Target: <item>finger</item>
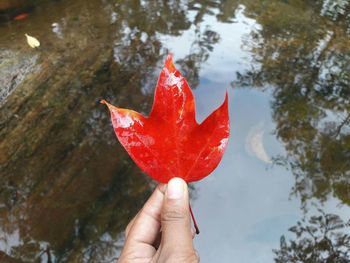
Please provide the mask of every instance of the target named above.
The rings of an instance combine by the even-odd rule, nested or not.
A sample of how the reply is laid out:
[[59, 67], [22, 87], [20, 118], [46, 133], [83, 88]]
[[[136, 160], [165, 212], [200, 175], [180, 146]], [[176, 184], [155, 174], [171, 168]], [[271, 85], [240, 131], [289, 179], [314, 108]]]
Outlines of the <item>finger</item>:
[[191, 233], [192, 239], [194, 239], [196, 235], [196, 230], [193, 228], [191, 228]]
[[162, 233], [160, 230], [159, 234], [158, 234], [156, 239], [153, 245], [155, 249], [159, 250], [157, 249], [159, 248], [161, 244]]
[[[162, 231], [160, 231], [153, 245], [156, 249], [158, 249], [160, 245], [162, 235]], [[193, 240], [196, 236], [197, 235], [196, 232], [195, 228], [192, 227], [191, 230], [191, 234]]]
[[185, 251], [193, 250], [193, 246], [190, 215], [189, 208], [189, 198], [188, 189], [187, 185], [185, 181], [179, 178], [174, 178], [169, 181], [166, 191], [163, 205], [162, 210], [161, 218], [162, 230], [162, 244], [166, 250], [168, 248], [175, 252], [177, 251], [181, 253]]
[[[129, 223], [126, 228], [125, 233], [125, 237], [127, 240], [130, 230], [132, 227], [136, 219], [140, 213], [140, 210], [133, 218]], [[161, 193], [165, 194], [165, 192], [166, 186], [163, 184], [159, 184], [157, 187], [160, 192], [161, 190]]]
[[127, 226], [125, 230], [125, 236], [126, 240], [128, 237], [128, 233], [129, 235], [130, 230], [132, 227], [136, 219], [139, 214], [139, 211], [132, 219]]
[[129, 245], [147, 244], [152, 245], [155, 241], [159, 233], [160, 229], [160, 217], [161, 209], [164, 197], [164, 191], [165, 185], [161, 184], [155, 190], [133, 221], [132, 225], [128, 229], [126, 244], [124, 245], [131, 244]]

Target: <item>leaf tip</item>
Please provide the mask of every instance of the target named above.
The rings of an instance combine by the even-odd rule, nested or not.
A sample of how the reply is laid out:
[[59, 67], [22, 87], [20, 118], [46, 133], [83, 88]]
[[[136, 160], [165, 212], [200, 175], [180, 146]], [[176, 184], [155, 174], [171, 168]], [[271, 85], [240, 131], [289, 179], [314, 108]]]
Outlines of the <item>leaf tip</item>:
[[118, 111], [119, 112], [123, 110], [123, 109], [118, 108], [108, 102], [104, 99], [102, 99], [98, 102], [101, 104], [102, 104], [106, 105], [111, 113], [114, 112]]
[[228, 92], [226, 89], [225, 96], [224, 100], [222, 104], [224, 107], [228, 107]]
[[101, 104], [109, 105], [108, 104], [108, 102], [106, 100], [102, 99], [98, 102]]
[[173, 57], [172, 53], [169, 53], [167, 56], [165, 63], [165, 67], [167, 68], [169, 72], [174, 72], [176, 70], [175, 66], [173, 62]]
[[98, 102], [101, 104], [103, 104], [107, 106], [110, 111], [112, 107], [111, 108], [112, 105], [108, 103], [105, 99], [102, 99]]

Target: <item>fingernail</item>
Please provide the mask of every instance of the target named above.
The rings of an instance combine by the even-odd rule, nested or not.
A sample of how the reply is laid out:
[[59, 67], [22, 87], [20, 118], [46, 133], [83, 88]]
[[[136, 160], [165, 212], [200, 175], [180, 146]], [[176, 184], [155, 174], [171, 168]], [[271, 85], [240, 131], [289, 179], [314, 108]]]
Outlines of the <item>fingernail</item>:
[[167, 191], [167, 197], [170, 199], [180, 199], [183, 197], [184, 193], [184, 182], [182, 179], [178, 178], [173, 178], [168, 182]]

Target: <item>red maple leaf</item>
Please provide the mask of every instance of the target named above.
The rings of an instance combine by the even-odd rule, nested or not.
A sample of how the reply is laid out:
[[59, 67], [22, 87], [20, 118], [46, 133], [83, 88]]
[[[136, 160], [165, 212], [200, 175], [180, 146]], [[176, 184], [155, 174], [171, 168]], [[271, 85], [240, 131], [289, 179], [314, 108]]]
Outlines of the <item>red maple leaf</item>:
[[149, 116], [147, 117], [135, 111], [116, 107], [103, 100], [100, 102], [107, 105], [110, 111], [113, 127], [119, 141], [139, 167], [148, 175], [159, 182], [166, 183], [173, 177], [181, 177], [187, 182], [197, 181], [209, 175], [217, 166], [222, 158], [223, 154], [228, 142], [229, 132], [228, 97], [226, 92], [225, 99], [221, 106], [213, 112], [199, 125], [195, 120], [195, 100], [186, 80], [175, 67], [172, 61], [172, 56], [168, 55], [158, 81], [155, 92], [153, 107]]

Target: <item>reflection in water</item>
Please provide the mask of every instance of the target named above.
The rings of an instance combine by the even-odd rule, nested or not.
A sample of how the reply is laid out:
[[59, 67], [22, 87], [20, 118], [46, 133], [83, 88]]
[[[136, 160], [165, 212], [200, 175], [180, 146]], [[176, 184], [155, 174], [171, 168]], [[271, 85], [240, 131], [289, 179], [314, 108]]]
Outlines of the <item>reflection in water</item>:
[[[119, 104], [144, 105], [146, 109], [151, 97], [142, 96], [139, 89], [148, 70], [155, 67], [159, 57], [159, 44], [152, 35], [146, 43], [139, 43], [135, 36], [128, 44], [128, 55], [132, 58], [142, 55], [142, 60], [123, 65], [113, 62], [112, 42], [122, 42], [122, 35], [117, 35], [114, 40], [115, 30], [125, 25], [121, 22], [110, 27], [109, 17], [113, 10], [111, 5], [103, 5], [98, 1], [76, 1], [67, 7], [62, 3], [43, 5], [41, 12], [51, 13], [50, 17], [33, 17], [32, 24], [18, 25], [18, 45], [12, 48], [13, 42], [6, 39], [6, 34], [10, 34], [12, 29], [5, 31], [1, 41], [9, 50], [16, 49], [25, 54], [29, 52], [20, 45], [24, 32], [38, 32], [44, 28], [48, 38], [41, 33], [36, 33], [42, 41], [43, 47], [40, 51], [38, 70], [20, 82], [4, 105], [1, 112], [1, 138], [5, 138], [1, 143], [1, 173], [0, 200], [1, 235], [0, 246], [10, 256], [24, 262], [32, 262], [51, 258], [54, 261], [80, 262], [85, 261], [100, 262], [104, 260], [115, 258], [119, 249], [118, 238], [128, 221], [140, 207], [150, 192], [150, 184], [140, 173], [116, 142], [114, 135], [110, 131], [109, 117], [103, 108], [96, 106], [96, 100], [101, 97], [114, 97], [117, 93]], [[49, 34], [52, 24], [59, 24], [62, 40], [55, 37], [57, 33]]]
[[252, 155], [253, 155], [262, 161], [266, 163], [271, 163], [271, 160], [266, 151], [264, 145], [263, 138], [264, 132], [263, 127], [263, 123], [261, 122], [251, 129], [247, 136], [246, 141], [245, 147], [247, 152]]
[[[199, 114], [209, 110], [216, 98], [221, 98], [219, 87], [227, 84], [209, 73], [215, 68], [220, 75], [232, 80], [230, 68], [239, 69], [237, 83], [255, 88], [262, 86], [272, 90], [272, 107], [277, 136], [284, 144], [288, 155], [273, 159], [279, 163], [289, 165], [296, 179], [293, 191], [301, 196], [304, 203], [312, 197], [325, 202], [331, 194], [340, 199], [345, 206], [350, 204], [350, 149], [350, 97], [349, 8], [345, 3], [340, 9], [330, 5], [330, 1], [306, 1], [302, 2], [234, 0], [230, 1], [122, 1], [78, 0], [74, 1], [37, 1], [27, 20], [7, 22], [0, 25], [0, 93], [1, 97], [0, 130], [0, 259], [15, 262], [108, 262], [116, 258], [120, 249], [122, 232], [128, 221], [141, 206], [151, 191], [153, 184], [135, 166], [115, 139], [105, 108], [95, 104], [102, 97], [122, 107], [131, 108], [147, 114], [151, 106], [153, 89], [169, 43], [164, 43], [162, 37], [176, 38], [182, 45], [172, 52], [180, 52], [182, 46], [190, 46], [176, 61], [192, 87], [198, 87], [203, 103], [199, 100]], [[221, 177], [230, 181], [217, 187], [223, 191], [207, 197], [214, 204], [205, 206], [209, 222], [218, 201], [233, 211], [232, 184], [239, 194], [242, 178], [236, 177], [236, 170], [227, 165]], [[264, 148], [270, 146], [262, 142], [262, 129], [257, 129], [253, 135], [252, 152], [266, 162], [271, 160]], [[249, 58], [243, 56], [230, 60], [226, 59], [235, 49], [225, 41], [243, 42], [242, 50], [249, 51]], [[25, 42], [24, 33], [38, 37], [43, 45], [37, 50], [31, 50]], [[256, 212], [253, 217], [243, 207], [234, 218], [250, 219], [257, 216], [264, 223], [270, 221]], [[277, 255], [289, 256], [291, 245], [285, 241]], [[230, 247], [232, 239], [224, 235], [220, 237], [210, 236], [208, 240], [216, 239]], [[251, 32], [240, 39], [227, 26]], [[265, 178], [261, 177], [262, 189], [269, 192], [276, 186], [264, 184]], [[244, 72], [240, 64], [248, 64], [254, 68]], [[257, 183], [250, 181], [243, 188], [248, 190]], [[209, 251], [217, 249], [208, 245], [201, 250]], [[233, 126], [238, 132], [241, 126], [234, 121]], [[319, 224], [331, 216], [323, 214]], [[223, 70], [221, 56], [229, 69]], [[237, 162], [242, 157], [227, 156]], [[243, 119], [248, 119], [251, 112], [246, 112]], [[264, 244], [264, 248], [270, 252], [272, 247]], [[238, 221], [231, 222], [226, 219], [225, 224], [231, 225]], [[244, 175], [259, 180], [248, 173]]]
[[[255, 68], [237, 76], [237, 83], [243, 86], [268, 87], [273, 90], [272, 113], [277, 126], [275, 132], [278, 138], [283, 141], [287, 155], [274, 158], [275, 163], [290, 167], [295, 177], [295, 184], [291, 192], [300, 195], [305, 212], [308, 213], [307, 201], [315, 198], [325, 203], [333, 194], [344, 204], [350, 205], [350, 88], [350, 55], [349, 51], [350, 41], [347, 22], [347, 17], [343, 11], [347, 8], [348, 2], [343, 5], [342, 11], [328, 1], [324, 1], [322, 15], [329, 16], [339, 23], [327, 23], [326, 18], [305, 16], [301, 14], [294, 16], [294, 26], [286, 28], [284, 14], [271, 16], [256, 17], [262, 27], [251, 33], [251, 50], [255, 56], [256, 64]], [[320, 210], [321, 215], [311, 216], [309, 220], [298, 223], [289, 230], [295, 234], [295, 239], [288, 241], [282, 235], [279, 250], [274, 250], [276, 262], [349, 262], [350, 238], [349, 234], [350, 224], [346, 223], [336, 214], [326, 214]]]
[[270, 86], [273, 91], [273, 99], [272, 106], [274, 119], [277, 123], [276, 134], [283, 141], [288, 155], [275, 158], [276, 163], [284, 165], [288, 163], [294, 173], [296, 180], [293, 192], [301, 195], [303, 201], [315, 197], [322, 201], [326, 200], [331, 192], [344, 203], [350, 204], [350, 108], [350, 54], [349, 50], [350, 38], [342, 24], [346, 18], [342, 15], [340, 23], [328, 23], [326, 18], [321, 17], [298, 15], [293, 21], [294, 26], [286, 28], [284, 13], [271, 16], [256, 17], [263, 28], [252, 33], [251, 38], [261, 44], [251, 47], [258, 66], [254, 69], [238, 75], [238, 81], [239, 85]]
[[349, 17], [348, 13], [347, 13], [349, 5], [350, 4], [348, 0], [339, 0], [335, 1], [327, 0], [323, 0], [322, 8], [321, 13], [322, 15], [331, 17], [335, 22], [340, 16], [345, 16], [347, 15]]
[[[156, 79], [154, 73], [166, 53], [157, 37], [159, 33], [179, 35], [181, 31], [189, 28], [190, 24], [186, 17], [185, 7], [178, 1], [165, 2], [159, 1], [103, 4], [99, 1], [78, 1], [68, 6], [64, 3], [49, 3], [41, 5], [40, 13], [51, 13], [49, 18], [33, 12], [31, 24], [17, 24], [16, 45], [6, 37], [14, 30], [5, 28], [1, 39], [6, 53], [19, 50], [19, 58], [28, 53], [21, 45], [21, 36], [26, 32], [32, 32], [42, 40], [42, 49], [34, 55], [39, 62], [19, 64], [11, 61], [18, 58], [12, 54], [3, 66], [9, 73], [3, 72], [5, 79], [16, 79], [15, 83], [5, 84], [7, 94], [2, 97], [4, 104], [1, 113], [1, 137], [6, 139], [1, 142], [1, 171], [0, 202], [1, 235], [0, 247], [3, 251], [0, 259], [11, 258], [25, 262], [43, 261], [98, 262], [115, 258], [120, 248], [120, 235], [127, 223], [140, 207], [152, 189], [148, 179], [141, 177], [138, 168], [133, 165], [126, 153], [118, 146], [110, 128], [109, 118], [105, 110], [95, 104], [98, 98], [105, 97], [117, 104], [148, 112], [152, 96], [144, 96], [140, 87], [155, 86]], [[216, 39], [213, 33], [205, 33], [207, 38]], [[198, 83], [198, 75], [191, 80]], [[17, 68], [9, 68], [13, 63]]]
[[297, 224], [288, 230], [294, 234], [294, 240], [286, 241], [285, 235], [280, 238], [280, 249], [274, 250], [276, 263], [295, 262], [303, 262], [322, 263], [326, 262], [339, 263], [345, 263], [349, 262], [350, 254], [350, 222], [344, 222], [338, 215], [332, 214], [325, 214], [321, 209], [318, 215], [311, 216], [305, 223], [305, 220], [297, 222]]
[[184, 75], [184, 76], [191, 85], [192, 88], [196, 88], [199, 84], [199, 76], [200, 66], [207, 60], [209, 56], [211, 51], [213, 51], [215, 43], [218, 43], [220, 36], [216, 32], [211, 30], [207, 27], [202, 33], [200, 30], [200, 26], [197, 26], [195, 32], [195, 39], [191, 46], [190, 54], [176, 62], [180, 64], [182, 71], [188, 73]]

